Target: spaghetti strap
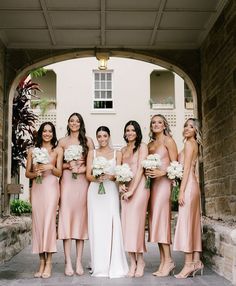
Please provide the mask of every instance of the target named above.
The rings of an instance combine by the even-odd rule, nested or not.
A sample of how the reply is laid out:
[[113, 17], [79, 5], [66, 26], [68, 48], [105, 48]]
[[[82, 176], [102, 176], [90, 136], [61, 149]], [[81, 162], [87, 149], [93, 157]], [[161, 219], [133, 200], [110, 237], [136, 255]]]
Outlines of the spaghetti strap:
[[96, 156], [96, 149], [93, 150], [94, 155], [94, 159]]
[[116, 159], [116, 150], [114, 150], [113, 160], [114, 159]]

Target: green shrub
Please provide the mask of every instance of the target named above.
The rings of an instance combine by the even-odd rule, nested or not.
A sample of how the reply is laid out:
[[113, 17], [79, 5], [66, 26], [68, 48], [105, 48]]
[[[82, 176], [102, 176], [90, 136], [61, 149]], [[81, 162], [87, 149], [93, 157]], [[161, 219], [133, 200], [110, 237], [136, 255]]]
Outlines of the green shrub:
[[31, 213], [32, 208], [30, 203], [26, 201], [18, 199], [15, 199], [10, 202], [10, 208], [11, 212], [17, 215], [20, 215], [26, 213]]

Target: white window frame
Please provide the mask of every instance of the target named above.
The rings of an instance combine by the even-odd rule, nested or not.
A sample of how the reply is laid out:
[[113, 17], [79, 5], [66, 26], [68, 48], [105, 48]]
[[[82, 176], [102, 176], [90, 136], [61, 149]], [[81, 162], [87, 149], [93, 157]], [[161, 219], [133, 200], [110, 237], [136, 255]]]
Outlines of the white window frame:
[[[93, 70], [93, 89], [92, 112], [90, 113], [115, 113], [114, 106], [114, 100], [113, 83], [113, 70], [107, 70], [103, 71], [97, 70]], [[95, 74], [105, 74], [103, 73], [107, 74], [107, 73], [111, 74], [111, 88], [109, 89], [105, 88], [105, 89], [100, 88], [98, 89], [95, 88]], [[112, 108], [94, 108], [94, 102], [97, 101], [112, 101]], [[100, 91], [98, 92], [105, 91], [111, 91], [111, 98], [96, 98], [95, 95], [95, 91]], [[106, 80], [105, 82], [107, 82]]]

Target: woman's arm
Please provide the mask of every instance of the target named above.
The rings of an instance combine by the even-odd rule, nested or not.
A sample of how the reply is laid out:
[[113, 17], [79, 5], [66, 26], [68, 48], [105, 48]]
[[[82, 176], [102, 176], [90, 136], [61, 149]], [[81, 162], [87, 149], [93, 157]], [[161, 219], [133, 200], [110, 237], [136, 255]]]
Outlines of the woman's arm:
[[178, 153], [177, 147], [175, 141], [172, 139], [174, 138], [168, 137], [167, 141], [166, 139], [166, 144], [165, 144], [169, 154], [170, 161], [177, 161]]
[[93, 154], [93, 150], [91, 150], [88, 152], [86, 166], [87, 166], [86, 169], [86, 176], [89, 181], [92, 182], [96, 181], [96, 179], [92, 174], [92, 170]]
[[30, 179], [32, 179], [36, 178], [39, 174], [39, 173], [35, 171], [37, 170], [33, 170], [32, 155], [32, 148], [28, 150], [27, 159], [26, 165], [26, 169], [25, 176]]
[[184, 166], [183, 177], [181, 182], [179, 196], [178, 201], [180, 206], [183, 206], [184, 204], [184, 194], [186, 186], [188, 179], [191, 166], [193, 158], [193, 155], [194, 147], [191, 142], [187, 141], [186, 140], [184, 147]]
[[92, 150], [96, 149], [95, 148], [93, 140], [89, 137], [87, 137], [87, 145], [89, 149], [89, 151]]
[[122, 195], [123, 200], [124, 199], [127, 199], [133, 195], [136, 189], [139, 184], [142, 177], [144, 173], [144, 170], [142, 166], [142, 161], [147, 158], [148, 153], [148, 149], [146, 144], [142, 143], [138, 151], [138, 167], [135, 175], [131, 182], [130, 186], [128, 187], [128, 191]]
[[61, 177], [62, 173], [63, 157], [63, 149], [61, 147], [57, 147], [57, 158], [56, 165], [52, 170], [53, 175], [58, 176], [56, 177]]
[[[66, 137], [62, 138], [61, 138], [58, 143], [58, 147], [62, 148], [63, 152], [63, 158], [64, 156], [65, 142], [63, 142], [67, 139], [65, 139]], [[71, 170], [72, 168], [68, 162], [63, 162], [62, 166], [62, 170], [69, 169]]]

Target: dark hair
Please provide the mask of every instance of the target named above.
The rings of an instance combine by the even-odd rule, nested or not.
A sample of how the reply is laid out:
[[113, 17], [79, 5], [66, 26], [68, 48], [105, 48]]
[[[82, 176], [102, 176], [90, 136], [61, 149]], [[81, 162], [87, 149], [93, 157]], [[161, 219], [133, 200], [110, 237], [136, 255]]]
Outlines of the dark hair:
[[48, 125], [51, 127], [53, 135], [53, 138], [51, 139], [52, 149], [54, 149], [57, 145], [58, 143], [56, 135], [56, 130], [54, 124], [51, 122], [45, 122], [41, 124], [38, 130], [36, 138], [36, 142], [35, 146], [41, 148], [42, 146], [43, 141], [42, 136], [43, 131], [45, 126]]
[[[80, 143], [83, 148], [83, 154], [86, 158], [88, 151], [87, 141], [86, 132], [84, 121], [82, 117], [79, 113], [74, 112], [74, 113], [71, 114], [68, 119], [68, 123], [70, 122], [71, 117], [75, 116], [79, 119], [80, 125], [78, 137], [78, 139]], [[67, 135], [70, 135], [71, 133], [71, 131], [68, 124], [67, 127]]]
[[141, 128], [139, 124], [139, 123], [134, 120], [131, 120], [127, 122], [124, 128], [124, 133], [123, 137], [127, 144], [128, 142], [128, 141], [125, 134], [126, 132], [126, 130], [127, 126], [132, 125], [134, 127], [137, 137], [136, 136], [135, 146], [133, 150], [133, 153], [135, 153], [140, 146], [142, 141], [142, 133]]
[[110, 137], [110, 131], [108, 127], [104, 126], [102, 126], [98, 127], [98, 129], [96, 130], [96, 134], [97, 136], [98, 132], [102, 131], [107, 132]]

